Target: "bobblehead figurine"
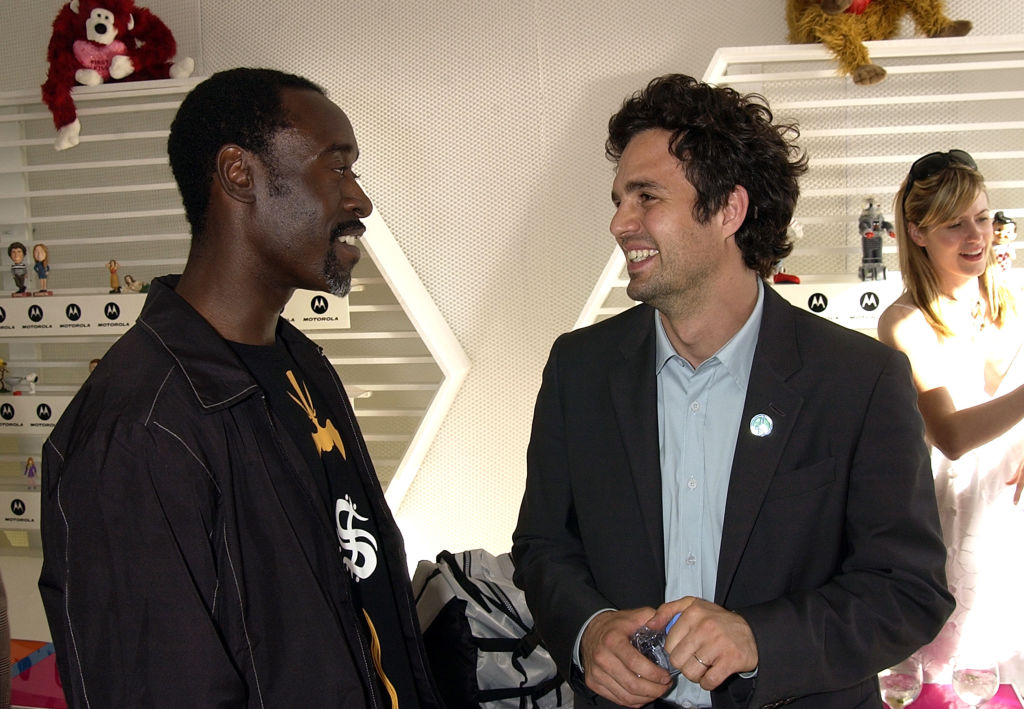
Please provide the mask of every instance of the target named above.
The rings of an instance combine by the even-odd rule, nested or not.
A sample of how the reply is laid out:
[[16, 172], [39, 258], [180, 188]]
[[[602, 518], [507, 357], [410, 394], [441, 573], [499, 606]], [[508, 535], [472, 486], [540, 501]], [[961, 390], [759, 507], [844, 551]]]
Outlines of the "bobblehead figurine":
[[48, 251], [46, 245], [39, 243], [33, 247], [33, 257], [35, 261], [34, 268], [38, 281], [39, 287], [33, 295], [40, 296], [48, 296], [53, 295], [53, 291], [47, 288], [48, 273], [50, 269], [48, 262]]
[[1016, 237], [1015, 220], [1011, 217], [1005, 215], [1003, 211], [997, 211], [993, 216], [992, 222], [994, 235], [993, 244], [993, 251], [1000, 269], [1004, 271], [1009, 270], [1015, 257], [1015, 250], [1012, 243]]
[[11, 266], [11, 272], [14, 279], [15, 286], [17, 290], [11, 295], [14, 297], [22, 297], [30, 295], [25, 284], [27, 275], [27, 265], [25, 262], [26, 248], [23, 243], [15, 241], [10, 244], [7, 251], [12, 263]]
[[25, 465], [24, 475], [27, 479], [29, 489], [37, 489], [39, 486], [39, 480], [37, 472], [37, 467], [34, 461], [33, 457], [28, 457]]

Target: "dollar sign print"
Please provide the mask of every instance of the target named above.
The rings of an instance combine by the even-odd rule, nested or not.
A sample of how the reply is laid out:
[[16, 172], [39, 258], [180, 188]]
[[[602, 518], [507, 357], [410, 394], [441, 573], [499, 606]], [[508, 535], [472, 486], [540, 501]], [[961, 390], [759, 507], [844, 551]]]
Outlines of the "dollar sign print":
[[377, 542], [371, 534], [355, 526], [353, 521], [365, 522], [368, 518], [359, 515], [356, 511], [356, 506], [347, 494], [344, 499], [337, 499], [336, 504], [336, 518], [338, 539], [342, 549], [348, 551], [351, 555], [343, 559], [344, 564], [351, 574], [358, 580], [369, 578], [377, 567]]

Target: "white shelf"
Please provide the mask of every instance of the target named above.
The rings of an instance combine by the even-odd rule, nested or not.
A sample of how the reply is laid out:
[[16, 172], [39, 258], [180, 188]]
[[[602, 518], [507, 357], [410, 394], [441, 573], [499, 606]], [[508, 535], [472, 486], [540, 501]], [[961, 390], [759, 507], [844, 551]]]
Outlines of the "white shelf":
[[[109, 294], [107, 262], [115, 258], [121, 265], [120, 273], [145, 281], [183, 268], [189, 247], [188, 227], [166, 156], [166, 140], [171, 120], [182, 98], [201, 78], [77, 87], [73, 92], [82, 122], [81, 145], [59, 152], [53, 150], [54, 128], [36, 90], [0, 94], [0, 255], [0, 294], [14, 290], [5, 248], [12, 242], [45, 243], [50, 251], [49, 297], [0, 298], [0, 353], [14, 375], [37, 372], [39, 394], [72, 395], [88, 374], [88, 360], [102, 356], [113, 341], [134, 323], [145, 297], [134, 294]], [[300, 291], [289, 302], [283, 315], [320, 344], [354, 397], [356, 413], [389, 502], [396, 509], [415, 475], [468, 370], [469, 361], [376, 209], [367, 221], [362, 243], [367, 254], [354, 271], [353, 290], [347, 299]], [[0, 455], [0, 481], [13, 478], [17, 470]], [[27, 286], [37, 285], [30, 269]], [[38, 438], [28, 432], [29, 446]], [[374, 413], [361, 418], [362, 408]]]
[[[813, 283], [828, 297], [829, 306], [821, 315], [858, 329], [873, 330], [878, 313], [861, 309], [858, 298], [871, 286], [860, 286], [856, 275], [862, 258], [858, 220], [865, 198], [874, 197], [888, 220], [893, 221], [891, 203], [913, 160], [928, 152], [958, 148], [971, 152], [985, 176], [992, 210], [1001, 210], [1019, 222], [1024, 218], [1024, 71], [1024, 35], [901, 39], [866, 43], [873, 60], [885, 67], [889, 75], [877, 85], [862, 87], [837, 74], [835, 60], [823, 45], [813, 44], [721, 48], [716, 52], [703, 77], [707, 82], [765, 96], [778, 123], [797, 123], [800, 131], [799, 146], [809, 154], [809, 169], [800, 182], [801, 194], [793, 217], [803, 233], [783, 266], [804, 281], [802, 286], [781, 285], [777, 290], [803, 308]], [[623, 258], [616, 247], [578, 319], [577, 328], [629, 307]], [[889, 279], [877, 287], [880, 310], [899, 294], [898, 258], [894, 240], [886, 239], [882, 257]]]

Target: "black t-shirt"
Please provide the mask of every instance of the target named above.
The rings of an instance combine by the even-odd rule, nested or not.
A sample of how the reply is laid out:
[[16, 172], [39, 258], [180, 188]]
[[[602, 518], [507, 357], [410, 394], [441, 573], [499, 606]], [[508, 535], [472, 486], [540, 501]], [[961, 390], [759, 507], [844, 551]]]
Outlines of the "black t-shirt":
[[301, 371], [282, 341], [278, 339], [273, 346], [260, 346], [229, 343], [263, 389], [270, 409], [302, 454], [303, 462], [297, 466], [310, 472], [334, 521], [339, 551], [339, 561], [346, 569], [355, 605], [362, 609], [365, 631], [371, 639], [372, 652], [380, 681], [376, 690], [391, 695], [391, 707], [404, 709], [419, 705], [394, 598], [392, 573], [406, 575], [404, 570], [391, 571], [378, 545], [379, 532], [369, 501], [369, 494], [380, 494], [373, 490], [368, 490], [349, 456], [354, 447], [354, 432], [342, 421], [331, 421], [325, 396], [336, 396], [334, 383], [321, 376], [319, 382], [308, 372]]

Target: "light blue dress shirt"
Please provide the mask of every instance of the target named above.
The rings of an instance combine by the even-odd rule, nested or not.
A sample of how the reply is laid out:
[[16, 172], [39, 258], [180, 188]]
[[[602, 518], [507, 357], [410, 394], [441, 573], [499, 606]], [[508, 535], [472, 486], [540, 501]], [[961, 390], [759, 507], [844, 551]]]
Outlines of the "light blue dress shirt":
[[[689, 595], [714, 602], [719, 554], [730, 474], [763, 308], [764, 286], [758, 278], [758, 297], [754, 310], [741, 328], [721, 349], [695, 369], [673, 349], [659, 315], [656, 311], [656, 361], [666, 580], [665, 600], [669, 602]], [[664, 698], [686, 707], [711, 707], [710, 693], [679, 675], [677, 686]]]
[[[719, 552], [732, 461], [763, 311], [764, 285], [758, 278], [758, 296], [754, 309], [742, 327], [718, 352], [695, 369], [677, 353], [669, 341], [659, 314], [655, 309], [657, 395], [666, 577], [666, 601], [692, 596], [714, 602]], [[663, 698], [685, 707], [711, 707], [710, 692], [678, 675], [677, 686]], [[579, 644], [584, 631], [594, 616], [611, 608], [598, 611], [583, 626], [577, 635], [573, 651], [573, 662], [580, 668]]]

